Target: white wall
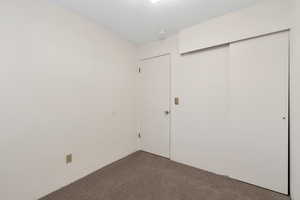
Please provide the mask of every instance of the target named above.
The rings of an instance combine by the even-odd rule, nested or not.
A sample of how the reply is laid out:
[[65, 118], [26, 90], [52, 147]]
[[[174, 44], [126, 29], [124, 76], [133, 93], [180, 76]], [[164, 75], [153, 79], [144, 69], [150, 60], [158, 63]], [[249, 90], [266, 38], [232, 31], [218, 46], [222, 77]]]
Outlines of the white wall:
[[[292, 194], [293, 200], [300, 200], [300, 151], [300, 109], [296, 102], [300, 102], [300, 93], [298, 88], [300, 84], [300, 66], [300, 56], [298, 52], [300, 48], [300, 23], [298, 19], [300, 19], [300, 3], [296, 0], [292, 0], [297, 3], [297, 6], [293, 5], [292, 7], [295, 7], [293, 17], [294, 24], [289, 21], [282, 21], [283, 24], [290, 26], [292, 35], [291, 39], [292, 51], [291, 59], [292, 63], [291, 68], [291, 78], [292, 82], [291, 93], [292, 98], [291, 113], [291, 139], [292, 169], [291, 173], [292, 183]], [[139, 48], [139, 57], [140, 59], [159, 55], [167, 53], [171, 53], [172, 65], [172, 100], [175, 97], [180, 96], [180, 91], [185, 90], [181, 87], [184, 85], [182, 77], [182, 71], [186, 70], [185, 66], [180, 65], [181, 61], [180, 53], [184, 51], [179, 49], [180, 36], [176, 35], [163, 41], [155, 42], [144, 45]], [[172, 131], [171, 150], [171, 159], [177, 160], [176, 153], [177, 146], [175, 146], [176, 140], [176, 134], [185, 134], [177, 132], [176, 126], [173, 125], [180, 122], [176, 114], [176, 109], [172, 103], [172, 122], [173, 126], [171, 127]], [[186, 36], [187, 44], [193, 44], [194, 39], [192, 36], [189, 42]], [[204, 46], [199, 46], [199, 44], [195, 43], [194, 49], [200, 49]], [[284, 0], [280, 3], [287, 3], [289, 8], [291, 8], [290, 3]], [[187, 47], [188, 51], [189, 51], [193, 48]], [[281, 26], [276, 26], [278, 31]], [[292, 18], [286, 18], [287, 20], [291, 20]], [[244, 14], [240, 10], [239, 13]], [[291, 10], [287, 12], [293, 12]], [[203, 40], [203, 38], [198, 40]]]
[[293, 20], [294, 24], [291, 33], [291, 56], [292, 54], [291, 61], [291, 146], [292, 168], [291, 172], [292, 190], [292, 194], [293, 200], [300, 200], [300, 103], [300, 44], [300, 4], [299, 0], [293, 0], [294, 4]]
[[291, 14], [290, 10], [292, 9], [291, 0], [265, 0], [253, 6], [212, 19], [205, 22], [180, 31], [179, 36], [179, 49], [180, 53], [185, 53], [214, 46], [220, 45], [248, 38], [288, 29], [291, 27]]
[[[17, 199], [31, 200], [40, 197], [130, 153], [136, 150], [135, 104], [134, 97], [135, 90], [134, 86], [136, 71], [135, 58], [136, 54], [135, 47], [106, 30], [77, 15], [39, 0], [1, 0], [0, 5], [0, 42], [0, 89], [1, 93], [0, 104], [0, 164], [0, 198], [12, 200]], [[300, 27], [299, 20], [295, 20], [295, 26], [292, 30], [292, 159], [292, 192], [295, 200], [300, 199], [300, 172], [295, 170], [300, 168], [300, 133], [300, 111], [296, 102], [300, 102], [300, 93], [298, 89], [300, 77], [300, 57], [298, 51], [300, 47]], [[176, 35], [168, 39], [143, 46], [139, 49], [139, 59], [168, 53], [172, 55], [172, 97], [179, 96], [178, 89], [181, 85], [181, 70], [186, 70], [180, 64], [180, 57], [178, 47], [178, 37]], [[67, 166], [64, 159], [66, 153], [73, 153], [74, 161], [71, 165]], [[171, 143], [172, 147], [171, 157], [176, 161], [176, 154], [174, 144], [176, 137], [172, 137]], [[299, 19], [300, 7], [298, 1], [294, 0], [297, 4], [297, 16], [293, 19]], [[172, 134], [177, 132], [172, 126]], [[172, 120], [177, 120], [175, 115]]]
[[[0, 91], [1, 95], [0, 106], [0, 199], [15, 200], [33, 200], [55, 190], [136, 150], [136, 141], [134, 106], [134, 80], [136, 72], [136, 50], [134, 46], [108, 31], [90, 22], [83, 18], [43, 1], [35, 0], [1, 0], [0, 5]], [[73, 164], [66, 166], [65, 161], [66, 153], [73, 153]]]

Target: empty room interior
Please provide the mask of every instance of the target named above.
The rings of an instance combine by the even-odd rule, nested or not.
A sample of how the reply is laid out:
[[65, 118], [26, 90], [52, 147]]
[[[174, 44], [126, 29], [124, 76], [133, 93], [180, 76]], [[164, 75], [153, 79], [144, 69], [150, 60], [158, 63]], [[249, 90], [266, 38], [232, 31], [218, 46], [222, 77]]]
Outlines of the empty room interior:
[[0, 0], [0, 190], [0, 200], [300, 200], [300, 0]]

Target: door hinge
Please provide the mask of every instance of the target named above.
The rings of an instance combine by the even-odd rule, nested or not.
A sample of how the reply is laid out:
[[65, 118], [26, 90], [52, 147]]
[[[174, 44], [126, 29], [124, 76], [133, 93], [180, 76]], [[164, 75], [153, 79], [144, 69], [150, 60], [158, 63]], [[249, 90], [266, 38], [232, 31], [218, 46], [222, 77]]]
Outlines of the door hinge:
[[141, 133], [138, 133], [138, 138], [141, 138]]

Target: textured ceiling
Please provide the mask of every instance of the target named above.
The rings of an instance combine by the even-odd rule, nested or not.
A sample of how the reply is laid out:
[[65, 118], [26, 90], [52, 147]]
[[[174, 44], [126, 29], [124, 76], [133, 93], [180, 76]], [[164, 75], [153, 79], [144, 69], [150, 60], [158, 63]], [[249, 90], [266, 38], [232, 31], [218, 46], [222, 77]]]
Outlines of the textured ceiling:
[[160, 33], [163, 28], [166, 32], [166, 36], [176, 33], [181, 29], [187, 27], [197, 24], [213, 17], [222, 15], [231, 11], [237, 10], [251, 5], [262, 0], [161, 0], [160, 2], [153, 4], [148, 0], [48, 0], [57, 3], [68, 9], [73, 10], [84, 16], [88, 17], [117, 33], [126, 39], [137, 44], [140, 44], [156, 40], [160, 37]]

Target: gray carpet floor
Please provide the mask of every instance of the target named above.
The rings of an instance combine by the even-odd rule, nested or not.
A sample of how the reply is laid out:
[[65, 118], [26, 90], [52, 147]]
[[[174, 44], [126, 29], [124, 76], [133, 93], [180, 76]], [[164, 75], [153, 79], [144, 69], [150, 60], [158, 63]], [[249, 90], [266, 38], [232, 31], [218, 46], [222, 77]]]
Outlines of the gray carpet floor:
[[287, 196], [283, 195], [244, 183], [211, 173], [184, 165], [147, 153], [140, 151], [97, 171], [90, 175], [43, 198], [40, 200], [289, 200]]

